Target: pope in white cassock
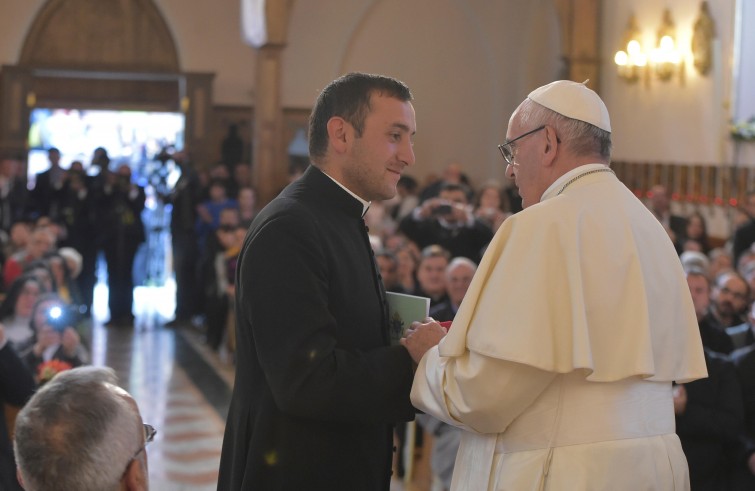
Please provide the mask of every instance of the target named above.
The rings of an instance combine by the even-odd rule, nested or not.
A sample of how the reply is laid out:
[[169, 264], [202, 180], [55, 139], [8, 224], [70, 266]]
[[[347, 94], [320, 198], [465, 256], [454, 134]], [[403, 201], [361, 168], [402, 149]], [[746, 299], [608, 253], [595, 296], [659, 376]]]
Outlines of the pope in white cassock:
[[560, 80], [531, 92], [510, 118], [506, 142], [499, 147], [507, 163], [507, 176], [515, 180], [526, 209], [506, 220], [489, 246], [448, 334], [435, 322], [413, 325], [403, 342], [418, 364], [411, 395], [415, 407], [465, 430], [455, 464], [452, 490], [689, 490], [688, 466], [675, 430], [672, 385], [708, 376], [695, 314], [686, 280], [674, 247], [661, 224], [610, 170], [611, 130], [608, 112], [599, 96], [583, 84]]

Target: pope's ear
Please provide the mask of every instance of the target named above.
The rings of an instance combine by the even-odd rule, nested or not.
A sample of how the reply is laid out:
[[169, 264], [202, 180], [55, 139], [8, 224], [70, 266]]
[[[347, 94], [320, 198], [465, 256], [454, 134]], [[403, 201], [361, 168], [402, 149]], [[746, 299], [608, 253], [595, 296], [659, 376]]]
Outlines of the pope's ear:
[[546, 159], [548, 165], [552, 165], [555, 160], [559, 148], [560, 142], [554, 130], [550, 126], [545, 126], [545, 145], [544, 149], [543, 154]]
[[347, 148], [349, 125], [342, 117], [334, 116], [327, 122], [327, 129], [329, 142], [333, 149], [339, 153], [344, 152]]
[[145, 469], [143, 469], [142, 464], [139, 459], [135, 459], [130, 462], [121, 480], [121, 489], [124, 489], [128, 491], [144, 491], [148, 489], [147, 479]]

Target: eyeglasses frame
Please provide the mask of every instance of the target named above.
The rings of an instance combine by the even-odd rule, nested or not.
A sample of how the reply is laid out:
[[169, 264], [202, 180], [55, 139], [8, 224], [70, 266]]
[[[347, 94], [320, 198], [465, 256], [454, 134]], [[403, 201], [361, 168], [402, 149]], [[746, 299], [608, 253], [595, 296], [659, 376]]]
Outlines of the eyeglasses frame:
[[129, 460], [126, 466], [126, 470], [128, 470], [129, 465], [138, 457], [140, 453], [144, 451], [149, 443], [153, 441], [158, 431], [150, 424], [143, 423], [144, 442], [139, 448], [132, 456]]
[[505, 162], [509, 165], [513, 165], [514, 159], [513, 151], [509, 148], [508, 157], [505, 148], [508, 147], [515, 142], [527, 136], [546, 128], [547, 125], [542, 125], [532, 130], [528, 131], [521, 135], [517, 137], [507, 141], [497, 146], [503, 157]]

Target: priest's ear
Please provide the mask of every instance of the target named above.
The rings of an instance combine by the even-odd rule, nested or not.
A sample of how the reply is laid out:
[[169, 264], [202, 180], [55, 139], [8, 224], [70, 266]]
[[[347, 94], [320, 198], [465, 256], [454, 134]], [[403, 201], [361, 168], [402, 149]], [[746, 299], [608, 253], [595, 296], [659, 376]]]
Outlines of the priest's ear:
[[336, 153], [344, 153], [347, 151], [353, 130], [351, 124], [341, 117], [337, 116], [332, 116], [327, 123], [327, 129], [329, 145]]

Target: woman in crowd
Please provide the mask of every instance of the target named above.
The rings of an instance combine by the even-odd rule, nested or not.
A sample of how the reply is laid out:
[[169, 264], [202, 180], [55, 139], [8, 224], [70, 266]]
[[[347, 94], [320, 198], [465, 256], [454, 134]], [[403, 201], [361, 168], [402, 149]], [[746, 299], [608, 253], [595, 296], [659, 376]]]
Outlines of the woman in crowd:
[[415, 291], [417, 287], [416, 272], [419, 260], [419, 255], [416, 251], [416, 246], [408, 243], [395, 251], [395, 254], [399, 262], [398, 271], [400, 284], [404, 291], [411, 292]]
[[0, 308], [0, 321], [5, 327], [5, 334], [8, 341], [17, 353], [23, 352], [33, 343], [34, 333], [30, 324], [33, 308], [40, 295], [47, 292], [40, 280], [31, 275], [20, 275], [11, 285], [7, 295]]
[[504, 210], [504, 202], [502, 198], [502, 191], [500, 185], [496, 182], [490, 181], [483, 185], [478, 192], [474, 212], [475, 216], [492, 229], [494, 234], [510, 214]]
[[36, 277], [43, 286], [45, 292], [57, 292], [58, 285], [57, 285], [56, 280], [50, 268], [48, 261], [44, 259], [38, 259], [26, 265], [23, 271], [25, 275], [30, 275]]
[[79, 306], [83, 303], [81, 295], [78, 289], [78, 286], [72, 277], [66, 260], [58, 251], [47, 254], [43, 259], [46, 261], [56, 287], [55, 291], [69, 305]]
[[694, 245], [688, 243], [691, 241], [700, 246], [699, 247], [699, 252], [706, 254], [710, 253], [710, 248], [705, 218], [700, 212], [693, 212], [688, 218], [683, 239], [681, 246], [682, 250], [698, 250], [698, 249], [693, 249]]
[[39, 297], [33, 309], [30, 324], [34, 332], [34, 341], [30, 348], [22, 354], [24, 360], [39, 382], [45, 382], [45, 375], [39, 372], [44, 363], [54, 360], [67, 364], [69, 368], [80, 366], [88, 361], [88, 354], [82, 345], [80, 336], [74, 327], [78, 323], [72, 310], [57, 294], [47, 293]]

